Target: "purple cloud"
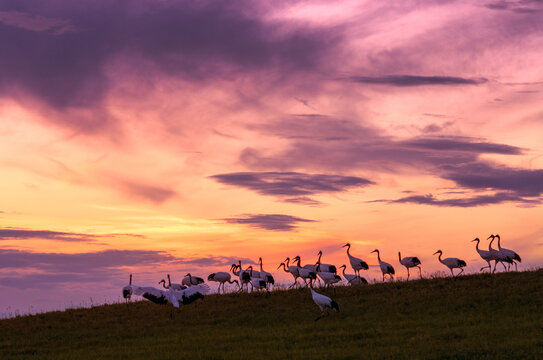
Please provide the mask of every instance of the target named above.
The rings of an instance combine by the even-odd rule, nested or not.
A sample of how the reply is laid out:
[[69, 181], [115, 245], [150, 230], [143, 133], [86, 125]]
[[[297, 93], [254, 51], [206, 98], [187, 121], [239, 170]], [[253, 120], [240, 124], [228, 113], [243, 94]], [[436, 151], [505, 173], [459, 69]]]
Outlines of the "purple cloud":
[[[27, 93], [55, 109], [80, 108], [99, 108], [97, 115], [75, 121], [69, 117], [59, 118], [63, 125], [90, 131], [115, 122], [105, 107], [100, 108], [111, 85], [105, 72], [123, 58], [123, 71], [130, 71], [130, 65], [136, 64], [137, 69], [146, 66], [170, 76], [196, 81], [228, 77], [239, 72], [245, 73], [262, 69], [280, 69], [281, 77], [291, 72], [306, 72], [319, 66], [338, 39], [338, 31], [312, 27], [302, 23], [264, 20], [262, 5], [252, 2], [172, 1], [157, 3], [140, 3], [100, 1], [91, 4], [67, 1], [41, 3], [23, 1], [0, 5], [0, 95], [20, 98]], [[132, 75], [139, 75], [135, 70]]]
[[274, 231], [290, 231], [296, 229], [299, 222], [315, 222], [315, 220], [310, 220], [288, 215], [276, 214], [246, 214], [241, 217], [231, 218], [227, 218], [221, 219], [228, 223], [237, 224], [242, 224], [257, 228]]
[[255, 263], [251, 259], [225, 256], [191, 257], [176, 257], [166, 252], [146, 250], [110, 250], [95, 252], [68, 254], [62, 253], [38, 253], [25, 251], [0, 249], [0, 285], [5, 286], [11, 286], [21, 288], [39, 288], [45, 286], [53, 288], [70, 283], [87, 283], [91, 282], [116, 283], [126, 276], [126, 268], [130, 267], [159, 266], [170, 266], [174, 269], [180, 265], [200, 267], [226, 266], [241, 260], [245, 263]]
[[526, 196], [531, 197], [543, 195], [543, 169], [518, 169], [501, 166], [496, 166], [486, 163], [474, 163], [457, 166], [447, 166], [443, 168], [445, 171], [443, 178], [451, 180], [455, 182], [460, 186], [467, 188], [479, 190], [485, 190], [510, 191], [522, 196]]
[[239, 173], [220, 174], [209, 177], [223, 184], [235, 186], [248, 189], [263, 195], [273, 196], [287, 202], [311, 204], [315, 204], [314, 200], [308, 199], [308, 195], [342, 192], [350, 188], [366, 186], [374, 183], [373, 182], [363, 178], [352, 176], [348, 176], [324, 174], [308, 174], [296, 172], [237, 172]]
[[143, 199], [151, 201], [155, 203], [162, 203], [178, 195], [174, 190], [163, 187], [145, 184], [130, 180], [122, 180], [113, 186], [116, 186], [122, 191], [128, 195], [134, 197]]
[[489, 81], [485, 78], [466, 78], [450, 76], [426, 76], [404, 75], [388, 75], [377, 77], [363, 76], [352, 76], [347, 79], [354, 82], [372, 84], [405, 87], [419, 86], [438, 85], [478, 85]]
[[142, 235], [132, 234], [87, 234], [66, 232], [62, 232], [47, 230], [36, 230], [17, 228], [0, 228], [0, 241], [5, 240], [24, 240], [43, 239], [61, 241], [86, 242], [94, 242], [102, 238], [109, 238], [122, 236], [123, 237], [142, 237]]
[[481, 195], [464, 198], [442, 199], [436, 199], [432, 194], [422, 195], [415, 195], [393, 200], [381, 200], [369, 201], [372, 202], [383, 202], [391, 204], [397, 203], [402, 204], [408, 203], [413, 204], [427, 205], [443, 207], [470, 207], [483, 206], [508, 202], [513, 202], [528, 205], [536, 205], [541, 203], [541, 199], [528, 199], [512, 193], [506, 192], [499, 192], [491, 195]]
[[472, 138], [458, 137], [440, 137], [436, 138], [416, 138], [402, 142], [402, 144], [413, 148], [427, 149], [431, 150], [452, 151], [493, 154], [519, 155], [523, 153], [523, 149], [510, 145], [476, 141]]

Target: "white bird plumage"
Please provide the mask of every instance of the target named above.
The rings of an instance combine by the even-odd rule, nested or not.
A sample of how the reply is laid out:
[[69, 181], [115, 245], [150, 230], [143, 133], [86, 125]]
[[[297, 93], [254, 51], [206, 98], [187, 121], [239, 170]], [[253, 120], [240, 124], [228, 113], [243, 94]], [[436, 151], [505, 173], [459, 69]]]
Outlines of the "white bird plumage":
[[212, 281], [220, 283], [219, 284], [218, 289], [218, 293], [220, 293], [221, 287], [222, 286], [223, 293], [225, 293], [225, 283], [227, 283], [231, 284], [236, 283], [239, 289], [239, 284], [238, 280], [231, 280], [231, 276], [229, 272], [217, 272], [209, 275], [208, 276], [208, 281]]
[[419, 274], [420, 278], [422, 278], [421, 269], [420, 264], [421, 266], [421, 261], [416, 257], [406, 257], [402, 258], [400, 252], [398, 252], [399, 261], [402, 265], [406, 267], [408, 274], [407, 280], [408, 282], [410, 276], [410, 272], [409, 269], [413, 267], [417, 267], [419, 270]]
[[347, 253], [349, 260], [351, 266], [355, 272], [356, 276], [360, 276], [359, 271], [362, 270], [368, 270], [369, 268], [368, 264], [364, 261], [361, 259], [355, 257], [350, 254], [350, 249], [351, 245], [352, 244], [348, 243], [343, 246], [343, 247], [347, 247]]
[[314, 291], [313, 288], [310, 288], [312, 298], [315, 303], [319, 308], [321, 312], [321, 315], [317, 318], [314, 320], [316, 321], [320, 319], [324, 314], [327, 309], [332, 309], [336, 311], [337, 312], [339, 312], [339, 307], [337, 303], [329, 297]]
[[517, 265], [516, 261], [521, 262], [521, 258], [520, 257], [515, 251], [501, 247], [501, 240], [500, 235], [496, 234], [495, 236], [498, 240], [498, 250], [504, 255], [510, 258], [512, 263], [515, 265], [515, 270], [517, 270]]
[[368, 281], [364, 278], [358, 275], [354, 274], [346, 274], [345, 272], [346, 266], [344, 263], [339, 269], [343, 268], [343, 275], [344, 277], [350, 285], [357, 285], [368, 284]]
[[461, 270], [456, 276], [460, 275], [463, 271], [463, 267], [467, 265], [465, 261], [457, 258], [449, 258], [441, 259], [442, 254], [442, 250], [438, 250], [432, 255], [439, 254], [438, 258], [440, 262], [449, 268], [453, 277], [455, 277], [453, 270], [454, 268], [458, 268]]
[[388, 263], [381, 260], [380, 257], [380, 253], [378, 249], [376, 249], [370, 253], [376, 252], [377, 254], [378, 260], [382, 274], [382, 278], [384, 282], [385, 276], [385, 275], [389, 275], [390, 279], [393, 280], [393, 276], [395, 273], [395, 271], [392, 265]]

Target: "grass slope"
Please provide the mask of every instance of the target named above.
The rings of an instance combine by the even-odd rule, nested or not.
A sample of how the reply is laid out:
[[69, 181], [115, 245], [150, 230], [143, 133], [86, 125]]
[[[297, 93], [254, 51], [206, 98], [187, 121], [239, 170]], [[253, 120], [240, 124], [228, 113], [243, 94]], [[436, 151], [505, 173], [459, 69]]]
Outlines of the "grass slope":
[[170, 319], [170, 306], [161, 306], [146, 302], [109, 305], [0, 320], [0, 359], [212, 359], [252, 359], [259, 358], [282, 359], [346, 359], [401, 358], [418, 359], [447, 358], [451, 359], [470, 358], [488, 359], [503, 358], [543, 359], [543, 270], [524, 272], [462, 276], [456, 280], [441, 278], [353, 287], [338, 287], [336, 295], [330, 290], [321, 292], [333, 297], [339, 304], [341, 311], [315, 322], [319, 312], [312, 300], [308, 289], [275, 292], [269, 297], [259, 294], [208, 295], [205, 300], [183, 307], [175, 313], [174, 321]]

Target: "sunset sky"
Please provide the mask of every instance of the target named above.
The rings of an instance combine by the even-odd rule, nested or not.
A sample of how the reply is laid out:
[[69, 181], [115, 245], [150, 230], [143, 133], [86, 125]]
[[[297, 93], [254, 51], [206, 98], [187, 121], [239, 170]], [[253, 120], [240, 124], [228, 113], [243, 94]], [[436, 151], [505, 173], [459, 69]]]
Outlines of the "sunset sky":
[[[154, 285], [169, 272], [177, 283], [187, 272], [204, 277], [241, 259], [245, 266], [263, 257], [266, 271], [274, 272], [282, 283], [292, 279], [275, 269], [285, 257], [300, 255], [303, 263], [314, 263], [318, 250], [324, 250], [323, 263], [349, 264], [342, 245], [350, 241], [352, 254], [376, 266], [375, 248], [380, 249], [383, 260], [393, 263], [400, 278], [406, 276], [396, 254], [420, 257], [424, 275], [447, 269], [432, 255], [436, 250], [468, 261], [468, 273], [484, 266], [470, 241], [479, 236], [485, 249], [488, 235], [500, 233], [503, 245], [520, 253], [523, 270], [543, 265], [543, 2], [535, 0], [511, 1], [172, 1], [19, 1], [0, 4], [0, 312], [52, 310], [76, 305], [118, 300], [131, 272], [137, 285]], [[380, 279], [380, 270], [373, 265], [363, 276]]]

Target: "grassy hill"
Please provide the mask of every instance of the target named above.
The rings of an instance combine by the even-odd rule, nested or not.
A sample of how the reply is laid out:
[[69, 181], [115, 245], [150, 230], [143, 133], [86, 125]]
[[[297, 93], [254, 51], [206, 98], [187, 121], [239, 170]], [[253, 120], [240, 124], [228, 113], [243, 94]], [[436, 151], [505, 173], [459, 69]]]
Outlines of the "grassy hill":
[[543, 270], [522, 272], [463, 276], [456, 280], [441, 278], [353, 287], [338, 287], [334, 296], [332, 289], [321, 292], [333, 297], [339, 304], [341, 311], [314, 322], [320, 311], [312, 301], [309, 289], [273, 292], [268, 298], [263, 294], [232, 294], [207, 296], [204, 300], [176, 310], [174, 319], [170, 320], [170, 306], [161, 306], [146, 302], [109, 305], [0, 320], [0, 359], [243, 359], [267, 358], [274, 359], [360, 359], [395, 358], [420, 359], [447, 358], [451, 359], [472, 358], [486, 359], [505, 358], [543, 359]]

